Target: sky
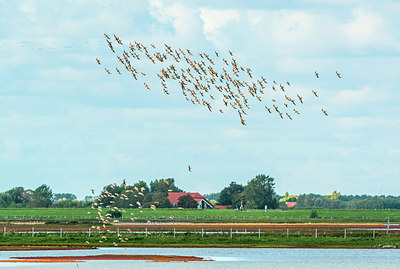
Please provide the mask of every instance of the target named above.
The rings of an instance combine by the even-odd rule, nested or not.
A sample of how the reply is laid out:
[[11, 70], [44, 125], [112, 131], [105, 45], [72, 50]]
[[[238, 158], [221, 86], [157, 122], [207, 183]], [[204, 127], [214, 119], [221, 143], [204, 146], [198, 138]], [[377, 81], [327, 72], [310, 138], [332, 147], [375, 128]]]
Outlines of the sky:
[[[12, 1], [0, 0], [0, 42], [0, 193], [17, 186], [34, 189], [43, 183], [49, 185], [56, 192], [72, 192], [82, 199], [93, 188], [98, 194], [105, 185], [126, 179], [127, 183], [173, 177], [177, 186], [187, 191], [205, 193], [218, 192], [232, 181], [244, 184], [260, 173], [274, 177], [277, 194], [330, 193], [335, 189], [343, 194], [400, 195], [400, 84], [399, 80], [400, 60], [400, 5], [399, 1], [345, 0], [250, 1], [100, 1]], [[147, 72], [152, 91], [145, 90], [142, 83], [126, 75], [118, 76], [105, 73], [103, 66], [117, 67], [118, 61], [108, 48], [103, 33], [118, 35], [124, 44], [136, 41], [161, 47], [165, 44], [195, 52], [218, 53], [227, 57], [229, 49], [240, 64], [251, 68], [254, 74], [283, 83], [290, 81], [290, 92], [302, 94], [304, 101], [300, 115], [292, 121], [268, 114], [262, 105], [253, 104], [246, 119], [247, 126], [241, 125], [234, 110], [227, 110], [223, 114], [186, 102], [178, 85], [170, 87], [170, 95], [164, 95], [155, 75], [160, 69], [145, 63], [140, 67]], [[327, 109], [329, 117], [323, 116], [321, 108]], [[310, 90], [317, 90], [319, 97], [315, 98]], [[102, 67], [96, 63], [96, 57], [102, 60]], [[316, 70], [321, 75], [318, 80], [314, 74]], [[341, 79], [337, 78], [335, 71], [341, 73]], [[192, 173], [186, 168], [190, 164]]]

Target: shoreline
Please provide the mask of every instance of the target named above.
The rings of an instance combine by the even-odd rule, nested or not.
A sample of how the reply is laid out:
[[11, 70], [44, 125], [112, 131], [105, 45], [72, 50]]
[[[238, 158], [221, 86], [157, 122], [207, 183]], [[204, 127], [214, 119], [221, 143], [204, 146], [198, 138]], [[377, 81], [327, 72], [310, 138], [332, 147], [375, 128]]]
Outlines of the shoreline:
[[[222, 248], [261, 248], [292, 249], [399, 249], [391, 245], [385, 246], [380, 247], [382, 248], [367, 247], [353, 246], [355, 247], [345, 246], [228, 246], [204, 246], [182, 245], [167, 246], [153, 245], [133, 245], [127, 246], [123, 245], [115, 248], [166, 248], [196, 248], [200, 249], [207, 248], [211, 248], [215, 249]], [[31, 251], [54, 250], [94, 250], [100, 248], [114, 248], [116, 247], [112, 245], [98, 246], [93, 245], [89, 246], [73, 246], [69, 245], [57, 246], [45, 246], [47, 245], [39, 246], [22, 246], [12, 245], [10, 246], [0, 246], [0, 251]]]

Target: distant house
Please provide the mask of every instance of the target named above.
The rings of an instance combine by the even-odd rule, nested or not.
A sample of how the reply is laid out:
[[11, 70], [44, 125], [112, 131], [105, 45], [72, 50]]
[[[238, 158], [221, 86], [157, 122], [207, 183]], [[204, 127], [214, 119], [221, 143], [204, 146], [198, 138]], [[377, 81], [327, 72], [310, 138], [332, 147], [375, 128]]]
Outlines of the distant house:
[[196, 192], [195, 193], [179, 192], [169, 192], [168, 194], [168, 198], [171, 203], [173, 206], [177, 206], [179, 200], [179, 196], [180, 197], [188, 194], [193, 197], [193, 198], [198, 204], [197, 208], [200, 209], [205, 209], [209, 208], [211, 209], [215, 207], [205, 198], [205, 197], [200, 194]]
[[220, 209], [224, 210], [228, 208], [228, 206], [224, 205], [215, 205], [214, 208], [219, 209]]
[[291, 208], [297, 206], [297, 202], [286, 202], [285, 205], [289, 208]]

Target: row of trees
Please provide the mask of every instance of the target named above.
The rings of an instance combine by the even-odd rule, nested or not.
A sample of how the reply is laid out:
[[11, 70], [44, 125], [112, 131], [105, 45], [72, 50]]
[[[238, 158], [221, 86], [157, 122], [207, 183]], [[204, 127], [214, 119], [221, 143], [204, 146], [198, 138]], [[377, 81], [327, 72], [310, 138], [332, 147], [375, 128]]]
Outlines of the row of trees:
[[[311, 194], [291, 195], [280, 196], [275, 193], [275, 187], [274, 178], [261, 174], [248, 181], [246, 185], [239, 184], [233, 181], [219, 192], [205, 195], [213, 204], [227, 205], [236, 208], [243, 206], [246, 208], [263, 209], [265, 205], [271, 209], [280, 207], [285, 208], [285, 202], [297, 202], [297, 208], [317, 208], [340, 209], [400, 209], [400, 197], [390, 196], [348, 195], [343, 195], [339, 192], [335, 191], [328, 195]], [[152, 204], [159, 208], [168, 208], [172, 206], [167, 197], [169, 192], [182, 192], [182, 190], [176, 186], [173, 178], [152, 180], [149, 185], [144, 181], [139, 181], [132, 185], [121, 184], [121, 185], [111, 184], [104, 187], [101, 195], [97, 197], [97, 201], [103, 206], [114, 206], [124, 208], [150, 207]], [[95, 196], [89, 196], [85, 197], [85, 201], [77, 201], [75, 195], [70, 193], [53, 193], [50, 187], [44, 184], [34, 190], [26, 189], [22, 187], [16, 187], [2, 193], [0, 193], [0, 208], [9, 207], [86, 207], [90, 206]], [[189, 196], [187, 197], [182, 197], [177, 206], [182, 207], [196, 207], [197, 203]], [[117, 199], [123, 197], [125, 199]]]
[[317, 208], [340, 209], [400, 209], [400, 197], [390, 196], [383, 196], [355, 195], [342, 195], [338, 192], [334, 191], [331, 195], [324, 196], [316, 194], [303, 194], [298, 196], [297, 200], [297, 207], [304, 208]]
[[[0, 208], [11, 207], [53, 207], [64, 208], [71, 207], [75, 208], [80, 207], [90, 207], [93, 201], [104, 206], [115, 206], [125, 208], [149, 207], [153, 204], [160, 208], [168, 208], [172, 206], [168, 198], [168, 192], [184, 192], [176, 186], [173, 178], [153, 180], [148, 186], [145, 181], [140, 181], [132, 185], [126, 185], [125, 182], [121, 185], [111, 184], [104, 187], [101, 195], [97, 197], [91, 196], [86, 196], [84, 201], [76, 201], [77, 197], [73, 194], [69, 193], [53, 193], [50, 187], [44, 184], [34, 190], [26, 189], [22, 187], [16, 187], [0, 194]], [[191, 208], [197, 207], [197, 202], [189, 195], [181, 196], [177, 205], [180, 207]]]
[[168, 192], [184, 192], [176, 186], [174, 178], [168, 178], [166, 179], [162, 179], [151, 181], [149, 187], [145, 181], [140, 181], [132, 185], [128, 185], [120, 184], [122, 185], [111, 184], [104, 187], [103, 191], [96, 200], [104, 207], [107, 206], [115, 206], [119, 208], [134, 208], [143, 207], [147, 208], [153, 205], [159, 208], [168, 208], [172, 206], [168, 198]]
[[266, 206], [273, 209], [278, 207], [278, 204], [274, 188], [274, 178], [268, 176], [261, 174], [247, 182], [248, 183], [244, 186], [235, 182], [232, 182], [219, 193], [218, 203], [222, 205], [230, 205], [235, 208], [243, 206], [247, 208], [262, 209]]
[[34, 190], [26, 189], [22, 187], [16, 187], [9, 190], [0, 194], [0, 207], [48, 207], [52, 205], [53, 201], [53, 193], [49, 186], [43, 184]]

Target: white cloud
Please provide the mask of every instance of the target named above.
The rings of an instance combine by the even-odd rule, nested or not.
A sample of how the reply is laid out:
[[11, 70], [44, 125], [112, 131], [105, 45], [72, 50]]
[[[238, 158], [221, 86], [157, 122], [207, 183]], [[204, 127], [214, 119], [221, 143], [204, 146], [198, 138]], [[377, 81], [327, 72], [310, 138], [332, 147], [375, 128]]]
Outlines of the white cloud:
[[172, 35], [172, 40], [170, 35], [168, 38], [173, 42], [176, 42], [178, 38], [178, 41], [185, 42], [198, 40], [199, 36], [198, 35], [199, 22], [197, 10], [186, 5], [180, 3], [176, 3], [169, 5], [157, 0], [150, 0], [150, 14], [154, 19], [163, 24], [170, 25], [172, 26], [175, 32]]
[[357, 129], [366, 127], [370, 129], [373, 125], [373, 128], [383, 127], [386, 127], [391, 129], [400, 126], [400, 121], [396, 119], [392, 119], [379, 117], [339, 117], [335, 119], [337, 123], [339, 127], [339, 128], [348, 129]]
[[29, 0], [20, 5], [20, 9], [23, 14], [31, 21], [33, 22], [37, 21], [37, 12], [36, 8], [35, 1]]
[[362, 47], [381, 42], [379, 38], [381, 32], [384, 25], [384, 19], [378, 14], [374, 12], [363, 10], [365, 9], [357, 9], [353, 11], [354, 20], [345, 26], [345, 31], [348, 38], [352, 46], [357, 47]]
[[7, 161], [17, 159], [18, 156], [20, 151], [20, 143], [17, 139], [8, 137], [9, 138], [5, 138], [0, 141], [0, 160]]
[[349, 105], [349, 104], [353, 105], [362, 104], [381, 101], [389, 98], [388, 93], [380, 88], [376, 89], [372, 89], [368, 86], [364, 86], [361, 90], [342, 90], [337, 93], [332, 99], [332, 104], [344, 104]]
[[389, 154], [391, 155], [396, 154], [400, 154], [400, 148], [396, 148], [390, 147], [389, 150]]
[[200, 17], [202, 20], [204, 24], [203, 26], [203, 30], [206, 36], [209, 34], [215, 34], [220, 32], [220, 30], [230, 22], [234, 21], [238, 21], [240, 18], [240, 13], [236, 10], [218, 10], [206, 8], [201, 8], [200, 11]]
[[99, 70], [91, 69], [87, 69], [68, 67], [70, 66], [63, 66], [65, 67], [61, 67], [50, 69], [44, 69], [40, 70], [39, 75], [42, 79], [49, 81], [54, 80], [58, 80], [79, 81], [81, 82], [90, 80], [92, 81], [96, 79], [94, 78], [98, 78], [101, 77]]
[[328, 149], [331, 152], [338, 154], [342, 157], [346, 157], [352, 154], [359, 152], [360, 149], [357, 147], [335, 147]]

